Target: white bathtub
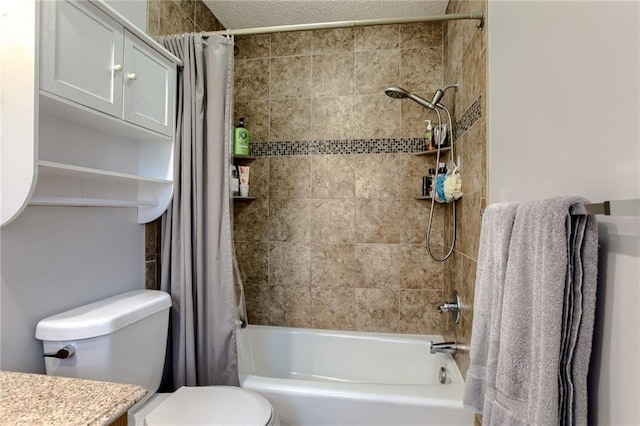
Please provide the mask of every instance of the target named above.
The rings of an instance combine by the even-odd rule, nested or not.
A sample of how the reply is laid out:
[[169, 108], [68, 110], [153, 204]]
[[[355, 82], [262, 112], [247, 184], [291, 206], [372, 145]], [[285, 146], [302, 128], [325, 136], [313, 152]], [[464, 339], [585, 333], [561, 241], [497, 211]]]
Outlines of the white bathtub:
[[[429, 340], [442, 341], [441, 336], [429, 336], [332, 331], [250, 325], [238, 332], [239, 361], [241, 386], [259, 392], [273, 404], [283, 426], [332, 425], [473, 425], [473, 414], [462, 406], [463, 380], [451, 356], [443, 354], [432, 355], [429, 351]], [[441, 366], [447, 369], [447, 384], [439, 384], [438, 375]]]

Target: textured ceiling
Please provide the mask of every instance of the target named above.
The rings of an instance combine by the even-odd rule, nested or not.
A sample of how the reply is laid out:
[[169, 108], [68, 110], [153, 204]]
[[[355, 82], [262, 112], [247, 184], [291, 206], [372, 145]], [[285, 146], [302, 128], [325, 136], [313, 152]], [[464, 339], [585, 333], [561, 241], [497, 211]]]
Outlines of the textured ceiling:
[[423, 16], [444, 14], [449, 0], [203, 0], [227, 29], [235, 29], [313, 23], [375, 19]]

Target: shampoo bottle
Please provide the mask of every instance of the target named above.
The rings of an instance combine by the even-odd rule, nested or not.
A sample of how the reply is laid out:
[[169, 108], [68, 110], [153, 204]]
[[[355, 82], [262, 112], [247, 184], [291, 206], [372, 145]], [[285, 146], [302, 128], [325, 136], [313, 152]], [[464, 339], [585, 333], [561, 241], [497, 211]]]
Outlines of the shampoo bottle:
[[234, 146], [233, 151], [234, 155], [249, 156], [249, 133], [246, 127], [245, 128], [244, 118], [240, 118], [239, 123], [234, 130]]

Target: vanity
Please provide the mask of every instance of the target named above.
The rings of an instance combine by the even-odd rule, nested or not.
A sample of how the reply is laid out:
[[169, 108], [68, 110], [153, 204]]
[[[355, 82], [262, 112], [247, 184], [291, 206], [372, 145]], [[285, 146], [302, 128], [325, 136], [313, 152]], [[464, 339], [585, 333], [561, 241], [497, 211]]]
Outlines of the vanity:
[[0, 371], [0, 425], [25, 425], [46, 424], [51, 426], [76, 424], [91, 425], [115, 425], [119, 426], [127, 424], [127, 410], [146, 395], [146, 390], [138, 385], [115, 383], [27, 373]]

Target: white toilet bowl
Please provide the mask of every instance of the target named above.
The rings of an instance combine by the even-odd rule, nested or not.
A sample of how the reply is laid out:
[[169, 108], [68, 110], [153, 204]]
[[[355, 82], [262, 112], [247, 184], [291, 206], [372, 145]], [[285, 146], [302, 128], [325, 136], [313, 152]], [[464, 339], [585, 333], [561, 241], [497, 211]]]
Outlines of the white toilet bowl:
[[172, 394], [156, 394], [162, 374], [168, 326], [168, 317], [171, 300], [168, 294], [151, 290], [139, 290], [116, 296], [43, 319], [37, 325], [35, 337], [43, 341], [44, 352], [54, 354], [64, 347], [73, 346], [69, 358], [46, 357], [45, 362], [46, 373], [52, 375], [137, 384], [146, 388], [149, 394], [129, 412], [130, 423], [150, 426], [223, 425], [279, 426], [279, 421], [271, 405], [265, 398], [250, 390], [229, 386], [182, 387]]

